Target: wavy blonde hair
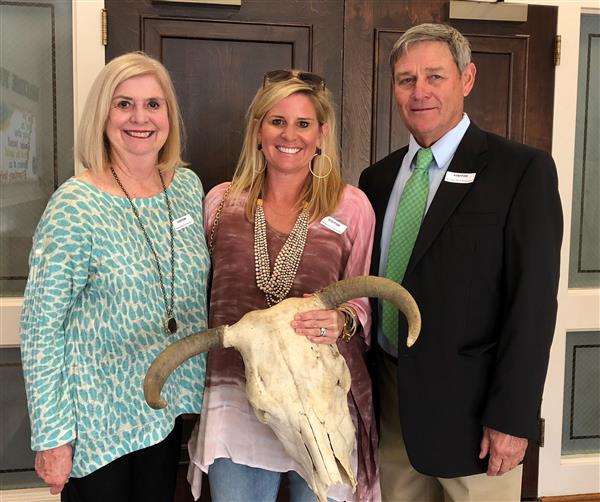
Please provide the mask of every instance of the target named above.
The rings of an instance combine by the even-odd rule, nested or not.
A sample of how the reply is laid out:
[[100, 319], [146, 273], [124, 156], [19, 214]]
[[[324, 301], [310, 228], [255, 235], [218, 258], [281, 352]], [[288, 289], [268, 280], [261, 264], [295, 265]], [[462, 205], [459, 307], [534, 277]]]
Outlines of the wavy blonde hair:
[[111, 163], [110, 144], [106, 136], [105, 131], [114, 92], [119, 85], [130, 78], [148, 75], [154, 76], [159, 83], [164, 93], [168, 110], [169, 132], [165, 143], [159, 152], [157, 168], [164, 171], [186, 163], [181, 159], [181, 150], [183, 126], [172, 81], [165, 67], [157, 60], [141, 52], [131, 52], [118, 57], [109, 62], [100, 72], [94, 82], [85, 104], [78, 130], [76, 149], [77, 157], [85, 168], [93, 171], [108, 169]]
[[[338, 204], [345, 184], [342, 180], [337, 141], [335, 112], [331, 95], [327, 89], [316, 89], [296, 77], [283, 81], [268, 83], [258, 90], [246, 114], [246, 125], [242, 149], [232, 181], [232, 197], [239, 196], [243, 191], [248, 193], [245, 209], [248, 220], [253, 221], [256, 202], [260, 197], [265, 181], [265, 159], [258, 147], [258, 132], [266, 115], [275, 105], [288, 96], [298, 93], [307, 96], [314, 106], [319, 126], [328, 125], [328, 133], [322, 137], [322, 154], [313, 158], [311, 170], [319, 176], [330, 173], [325, 177], [309, 176], [298, 202], [298, 209], [306, 202], [312, 221], [332, 213]], [[326, 154], [331, 160], [331, 165], [325, 157]]]

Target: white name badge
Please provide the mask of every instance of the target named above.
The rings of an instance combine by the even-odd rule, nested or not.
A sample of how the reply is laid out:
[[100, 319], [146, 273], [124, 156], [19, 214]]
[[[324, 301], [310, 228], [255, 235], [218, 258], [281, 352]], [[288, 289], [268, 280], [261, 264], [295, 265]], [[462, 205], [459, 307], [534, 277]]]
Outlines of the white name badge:
[[466, 184], [471, 183], [475, 180], [476, 173], [464, 173], [447, 171], [445, 176], [444, 181], [452, 183], [457, 183]]
[[193, 224], [193, 219], [190, 214], [186, 214], [185, 216], [173, 220], [173, 227], [175, 231], [178, 231], [183, 229]]
[[328, 217], [323, 218], [320, 223], [327, 228], [341, 235], [346, 231], [347, 225], [340, 222], [331, 216], [326, 216]]

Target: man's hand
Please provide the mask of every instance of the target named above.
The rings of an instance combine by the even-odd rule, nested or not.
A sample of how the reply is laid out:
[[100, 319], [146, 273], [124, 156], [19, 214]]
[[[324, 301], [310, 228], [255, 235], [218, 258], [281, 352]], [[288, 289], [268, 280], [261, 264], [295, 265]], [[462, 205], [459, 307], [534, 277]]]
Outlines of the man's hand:
[[59, 494], [68, 481], [72, 467], [72, 446], [68, 444], [43, 451], [37, 452], [35, 459], [35, 469], [37, 474], [44, 482], [50, 486], [50, 493], [54, 495]]
[[489, 459], [487, 473], [488, 476], [493, 476], [502, 475], [516, 467], [523, 459], [528, 443], [527, 439], [509, 435], [484, 426], [483, 431], [483, 436], [481, 441], [479, 458], [483, 460], [489, 453]]

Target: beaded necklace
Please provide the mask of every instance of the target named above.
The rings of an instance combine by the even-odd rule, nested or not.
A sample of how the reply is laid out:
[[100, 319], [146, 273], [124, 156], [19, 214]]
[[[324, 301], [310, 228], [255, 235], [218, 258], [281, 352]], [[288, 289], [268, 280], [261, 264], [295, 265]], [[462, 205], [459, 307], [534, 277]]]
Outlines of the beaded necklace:
[[174, 243], [173, 220], [171, 206], [164, 180], [161, 172], [159, 170], [159, 175], [166, 203], [169, 221], [170, 245], [171, 285], [170, 294], [170, 304], [167, 303], [167, 297], [163, 280], [163, 276], [159, 260], [158, 255], [142, 222], [138, 211], [127, 191], [125, 189], [111, 165], [110, 169], [114, 178], [129, 202], [135, 217], [141, 229], [147, 243], [154, 257], [159, 279], [160, 286], [166, 310], [166, 315], [165, 328], [168, 333], [173, 334], [177, 332], [178, 326], [175, 318], [173, 314], [174, 306], [174, 287], [175, 275], [174, 252]]
[[263, 207], [263, 199], [258, 199], [256, 204], [254, 218], [254, 247], [256, 278], [256, 282], [259, 289], [264, 292], [269, 307], [283, 300], [289, 292], [293, 283], [305, 245], [308, 231], [309, 217], [308, 208], [306, 204], [297, 219], [291, 232], [276, 258], [272, 273], [270, 267], [267, 243], [266, 224]]

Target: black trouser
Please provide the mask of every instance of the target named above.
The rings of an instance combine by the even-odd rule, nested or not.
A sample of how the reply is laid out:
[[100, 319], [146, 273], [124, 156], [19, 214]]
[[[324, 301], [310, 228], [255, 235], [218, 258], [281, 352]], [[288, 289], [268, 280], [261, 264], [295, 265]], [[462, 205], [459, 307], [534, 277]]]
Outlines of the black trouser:
[[173, 500], [180, 451], [182, 430], [181, 417], [177, 417], [173, 431], [163, 441], [155, 445], [128, 454], [115, 460], [90, 474], [81, 478], [71, 478], [61, 492], [61, 502], [169, 502]]

